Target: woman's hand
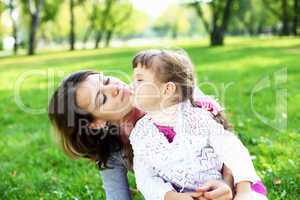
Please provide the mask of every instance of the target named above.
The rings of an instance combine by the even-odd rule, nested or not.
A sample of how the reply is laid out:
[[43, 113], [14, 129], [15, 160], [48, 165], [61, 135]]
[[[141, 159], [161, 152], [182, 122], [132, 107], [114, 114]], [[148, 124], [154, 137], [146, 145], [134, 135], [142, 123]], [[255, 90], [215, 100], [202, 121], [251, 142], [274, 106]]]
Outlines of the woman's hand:
[[173, 191], [169, 191], [171, 192], [167, 192], [165, 196], [164, 200], [191, 200], [200, 199], [198, 198], [202, 195], [201, 194], [194, 192], [180, 193]]
[[195, 199], [202, 200], [232, 200], [233, 198], [233, 193], [231, 188], [223, 181], [216, 180], [212, 180], [207, 182], [201, 187], [196, 191], [198, 193], [199, 197]]
[[239, 194], [238, 192], [234, 198], [234, 200], [252, 200], [256, 198], [254, 197], [253, 197], [251, 192], [240, 192]]
[[239, 182], [236, 186], [236, 195], [234, 199], [235, 200], [248, 200], [255, 199], [255, 197], [252, 197], [251, 187], [251, 183], [247, 181], [241, 181], [243, 182]]

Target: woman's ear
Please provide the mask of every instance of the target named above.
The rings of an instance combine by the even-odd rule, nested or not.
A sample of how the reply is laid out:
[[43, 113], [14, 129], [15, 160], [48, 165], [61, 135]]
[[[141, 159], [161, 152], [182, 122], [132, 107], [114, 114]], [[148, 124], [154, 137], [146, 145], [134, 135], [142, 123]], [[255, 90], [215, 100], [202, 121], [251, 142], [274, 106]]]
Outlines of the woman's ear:
[[169, 97], [174, 95], [176, 91], [176, 84], [172, 82], [168, 82], [165, 84], [164, 93], [165, 95]]
[[93, 129], [97, 129], [104, 128], [106, 125], [107, 121], [100, 119], [95, 119], [95, 120], [91, 122], [88, 126], [89, 128]]

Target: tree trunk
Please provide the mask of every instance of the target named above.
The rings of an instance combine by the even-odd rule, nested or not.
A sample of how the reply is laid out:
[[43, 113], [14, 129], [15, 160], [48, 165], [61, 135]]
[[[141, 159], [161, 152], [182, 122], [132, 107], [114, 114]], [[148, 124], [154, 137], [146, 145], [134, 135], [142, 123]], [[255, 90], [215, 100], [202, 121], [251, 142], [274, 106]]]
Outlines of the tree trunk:
[[222, 33], [222, 31], [218, 28], [216, 28], [211, 32], [210, 37], [210, 42], [211, 46], [219, 46], [224, 44], [224, 33]]
[[39, 18], [37, 14], [35, 14], [31, 16], [30, 30], [29, 37], [29, 44], [28, 55], [33, 55], [35, 53], [36, 41], [36, 34], [38, 26], [39, 21], [38, 17]]
[[290, 34], [289, 27], [289, 23], [288, 8], [288, 4], [287, 0], [282, 0], [282, 20], [281, 18], [282, 24], [281, 35], [285, 36]]
[[178, 25], [176, 24], [172, 27], [171, 31], [171, 35], [172, 39], [177, 39], [178, 35]]
[[112, 40], [113, 31], [114, 30], [108, 30], [106, 33], [105, 47], [109, 47], [110, 46], [111, 38]]
[[72, 52], [75, 48], [75, 25], [74, 10], [74, 0], [70, 0], [70, 36], [69, 40], [70, 44], [70, 49]]
[[101, 42], [102, 38], [102, 31], [98, 31], [96, 32], [95, 41], [95, 49], [99, 48], [99, 43]]
[[14, 44], [14, 54], [17, 55], [18, 51], [18, 37], [16, 22], [13, 22], [13, 30]]
[[223, 12], [222, 21], [221, 25], [218, 25], [218, 18], [217, 20], [218, 13], [221, 10], [217, 10], [216, 7], [213, 7], [213, 27], [210, 37], [211, 46], [219, 46], [224, 44], [224, 34], [227, 28], [229, 21], [231, 13], [233, 2], [235, 0], [227, 0], [226, 3], [225, 8]]
[[198, 16], [202, 19], [202, 22], [206, 31], [208, 32], [206, 33], [210, 33], [210, 28], [209, 23], [205, 18], [203, 14], [203, 12], [201, 6], [200, 7], [199, 2], [197, 2], [189, 4], [194, 7]]
[[299, 15], [300, 11], [300, 5], [299, 0], [294, 0], [294, 9], [293, 24], [293, 33], [294, 35], [298, 35], [298, 31], [297, 28], [298, 30], [299, 20], [300, 20], [299, 17], [300, 13]]
[[[29, 38], [28, 51], [28, 55], [33, 55], [35, 54], [36, 42], [36, 34], [38, 29], [40, 18], [40, 12], [44, 5], [44, 0], [39, 0], [38, 3], [38, 5], [36, 5], [36, 10], [33, 12], [30, 11], [31, 15], [30, 24]], [[33, 2], [31, 1], [30, 1], [31, 3]]]
[[16, 21], [13, 16], [13, 11], [14, 13], [15, 8], [13, 0], [10, 0], [9, 3], [10, 15], [12, 22], [12, 26], [13, 24], [12, 29], [13, 27], [12, 33], [14, 40], [14, 46], [13, 50], [15, 55], [17, 55], [18, 49], [18, 37], [17, 32], [18, 32], [17, 28], [17, 24]]
[[86, 48], [86, 44], [93, 30], [92, 26], [89, 26], [86, 31], [83, 38], [83, 48]]
[[256, 34], [258, 35], [263, 33], [264, 24], [263, 20], [265, 19], [260, 19], [257, 27]]
[[114, 1], [112, 0], [106, 0], [105, 3], [105, 8], [102, 14], [102, 19], [100, 27], [100, 29], [96, 32], [95, 45], [96, 50], [99, 46], [100, 41], [101, 43], [103, 32], [107, 31], [106, 30], [107, 22], [112, 6]]

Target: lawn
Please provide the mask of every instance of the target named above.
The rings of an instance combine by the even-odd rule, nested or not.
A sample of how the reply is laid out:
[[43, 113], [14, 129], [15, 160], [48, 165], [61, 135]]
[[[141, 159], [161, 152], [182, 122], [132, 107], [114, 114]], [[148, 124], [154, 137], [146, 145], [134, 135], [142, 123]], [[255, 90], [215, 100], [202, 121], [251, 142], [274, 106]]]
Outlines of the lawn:
[[[185, 42], [174, 46], [180, 47], [186, 50], [191, 57], [196, 67], [198, 84], [207, 94], [214, 95], [226, 108], [226, 112], [237, 133], [249, 149], [253, 157], [253, 161], [258, 172], [269, 189], [269, 199], [274, 200], [284, 199], [289, 200], [294, 200], [298, 198], [300, 193], [299, 147], [300, 139], [299, 133], [300, 115], [299, 109], [300, 95], [299, 91], [300, 73], [300, 38], [291, 38], [245, 39], [238, 39], [227, 39], [225, 47], [209, 48], [206, 42]], [[104, 192], [98, 170], [93, 163], [85, 160], [72, 160], [66, 157], [56, 145], [47, 119], [46, 108], [53, 89], [68, 73], [83, 69], [93, 69], [117, 76], [128, 82], [132, 71], [130, 66], [132, 57], [139, 49], [135, 48], [121, 48], [117, 49], [84, 50], [72, 52], [54, 52], [42, 53], [32, 57], [25, 56], [0, 58], [0, 199], [104, 199]], [[129, 174], [131, 187], [135, 187], [133, 175]], [[140, 199], [138, 194], [134, 200]]]

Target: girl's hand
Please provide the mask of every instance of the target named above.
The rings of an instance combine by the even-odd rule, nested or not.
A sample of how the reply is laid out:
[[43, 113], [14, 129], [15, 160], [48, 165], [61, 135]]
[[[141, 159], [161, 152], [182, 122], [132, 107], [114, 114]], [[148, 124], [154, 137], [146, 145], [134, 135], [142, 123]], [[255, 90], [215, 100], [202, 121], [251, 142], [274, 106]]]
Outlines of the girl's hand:
[[197, 192], [199, 196], [198, 199], [201, 200], [232, 200], [233, 198], [233, 193], [231, 189], [225, 182], [217, 180], [213, 180], [205, 183], [202, 187], [198, 188]]

